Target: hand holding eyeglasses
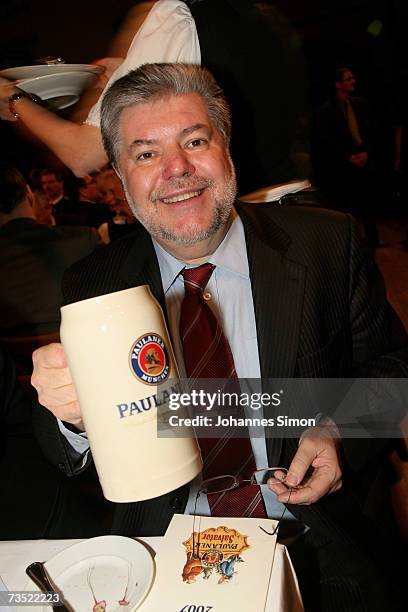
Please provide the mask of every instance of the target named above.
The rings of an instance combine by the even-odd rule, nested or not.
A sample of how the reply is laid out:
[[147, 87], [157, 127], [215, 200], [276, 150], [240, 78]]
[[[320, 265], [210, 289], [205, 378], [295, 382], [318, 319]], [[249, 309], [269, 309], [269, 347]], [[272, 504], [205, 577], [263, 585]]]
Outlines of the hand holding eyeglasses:
[[340, 440], [337, 428], [331, 419], [327, 419], [318, 426], [309, 428], [302, 434], [297, 451], [292, 461], [287, 474], [277, 472], [274, 477], [268, 480], [268, 485], [277, 496], [278, 501], [288, 503], [290, 496], [290, 504], [301, 504], [308, 505], [314, 503], [324, 496], [340, 489], [342, 485], [342, 473], [339, 456], [339, 448]]

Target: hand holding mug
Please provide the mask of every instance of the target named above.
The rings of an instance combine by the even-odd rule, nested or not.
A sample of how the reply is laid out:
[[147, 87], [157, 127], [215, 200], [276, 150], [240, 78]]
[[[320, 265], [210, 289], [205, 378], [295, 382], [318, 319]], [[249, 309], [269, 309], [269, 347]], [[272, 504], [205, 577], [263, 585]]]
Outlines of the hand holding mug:
[[52, 412], [54, 416], [63, 421], [70, 423], [79, 429], [84, 430], [81, 413], [70, 371], [67, 364], [63, 347], [61, 343], [53, 343], [36, 350], [33, 354], [33, 361], [34, 367], [31, 382], [38, 392], [39, 403]]

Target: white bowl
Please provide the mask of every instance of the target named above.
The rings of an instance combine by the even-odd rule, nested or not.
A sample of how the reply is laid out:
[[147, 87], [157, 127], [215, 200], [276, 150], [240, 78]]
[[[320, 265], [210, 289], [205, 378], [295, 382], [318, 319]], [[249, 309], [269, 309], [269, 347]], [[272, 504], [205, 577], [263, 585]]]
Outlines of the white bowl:
[[44, 100], [48, 100], [50, 109], [63, 109], [77, 102], [81, 94], [96, 78], [96, 74], [85, 71], [71, 71], [20, 80], [16, 83], [17, 87], [27, 92], [35, 94]]
[[12, 80], [16, 80], [29, 79], [37, 77], [45, 76], [67, 72], [90, 72], [94, 74], [99, 74], [104, 71], [102, 67], [92, 64], [42, 64], [40, 65], [34, 65], [9, 68], [0, 71], [0, 76]]

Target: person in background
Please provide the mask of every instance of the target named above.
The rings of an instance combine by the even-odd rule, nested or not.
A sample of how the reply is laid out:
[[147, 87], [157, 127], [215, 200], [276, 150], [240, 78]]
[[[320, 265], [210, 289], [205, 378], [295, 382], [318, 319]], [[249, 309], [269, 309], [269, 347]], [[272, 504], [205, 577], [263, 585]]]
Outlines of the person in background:
[[80, 210], [80, 206], [78, 202], [65, 196], [65, 192], [63, 174], [61, 170], [56, 168], [47, 168], [40, 171], [39, 176], [40, 184], [42, 192], [47, 199], [48, 206], [45, 211], [49, 209], [51, 216], [49, 225], [86, 225], [86, 223], [82, 223], [79, 214]]
[[79, 200], [84, 202], [88, 202], [95, 203], [100, 201], [100, 196], [95, 176], [96, 172], [91, 175], [86, 175], [78, 180]]
[[108, 206], [111, 212], [111, 218], [103, 224], [99, 226], [98, 231], [104, 243], [107, 244], [113, 240], [118, 239], [127, 234], [135, 229], [138, 223], [130, 209], [125, 196], [121, 182], [116, 173], [113, 169], [108, 167], [97, 174], [97, 186], [101, 202]]
[[385, 246], [380, 240], [376, 220], [377, 200], [374, 157], [375, 126], [368, 101], [355, 95], [356, 80], [350, 68], [342, 67], [335, 70], [334, 96], [321, 107], [317, 113], [314, 124], [314, 167], [317, 183], [331, 206], [339, 210], [350, 212], [363, 221], [366, 241], [369, 247], [374, 248]]
[[56, 225], [55, 220], [52, 213], [52, 208], [44, 194], [40, 193], [38, 191], [33, 194], [33, 211], [36, 221], [41, 224], [47, 225], [51, 227]]
[[89, 209], [85, 209], [88, 214], [88, 224], [98, 230], [103, 225], [111, 221], [113, 214], [108, 202], [105, 202], [101, 196], [97, 178], [100, 173], [96, 172], [91, 175], [85, 175], [84, 177], [77, 179], [77, 182], [79, 194], [79, 201], [87, 205]]
[[43, 169], [40, 174], [40, 182], [43, 192], [47, 198], [50, 205], [55, 206], [60, 202], [65, 199], [64, 188], [64, 183], [61, 172], [56, 169]]
[[43, 224], [51, 226], [55, 225], [55, 220], [52, 215], [52, 207], [47, 196], [42, 189], [41, 180], [41, 169], [37, 168], [34, 168], [29, 171], [29, 185], [33, 195], [33, 211], [37, 222]]
[[31, 190], [21, 174], [16, 168], [3, 165], [0, 169], [0, 335], [7, 336], [43, 334], [58, 330], [60, 321], [60, 308], [63, 302], [61, 284], [63, 272], [76, 261], [92, 252], [100, 243], [98, 233], [93, 228], [61, 227], [48, 227], [36, 221], [33, 209], [33, 196]]
[[114, 216], [122, 217], [131, 220], [133, 216], [127, 203], [121, 182], [114, 169], [108, 166], [96, 175], [96, 185], [100, 199], [105, 205], [109, 206], [111, 211]]
[[[84, 226], [97, 228], [103, 223], [110, 219], [111, 214], [107, 207], [103, 204], [86, 199], [73, 199], [65, 196], [63, 175], [59, 169], [44, 169], [41, 173], [41, 182], [43, 190], [47, 197], [52, 210], [52, 215], [55, 220], [55, 224], [59, 226]], [[90, 190], [96, 191], [92, 184], [83, 179], [82, 186], [86, 183], [85, 189], [89, 196]], [[81, 188], [81, 184], [79, 184], [79, 191]]]

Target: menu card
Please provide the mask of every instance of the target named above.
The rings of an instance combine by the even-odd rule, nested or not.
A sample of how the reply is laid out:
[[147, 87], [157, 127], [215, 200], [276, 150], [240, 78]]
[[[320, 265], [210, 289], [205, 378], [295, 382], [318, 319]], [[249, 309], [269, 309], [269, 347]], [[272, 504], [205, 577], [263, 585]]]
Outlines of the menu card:
[[269, 532], [273, 532], [277, 521], [266, 519], [241, 518], [195, 517], [193, 537], [193, 516], [175, 514], [172, 519], [156, 557], [156, 576], [153, 588], [141, 608], [145, 612], [156, 612], [163, 609], [173, 612], [232, 612], [247, 612], [252, 609], [260, 612], [265, 609], [276, 544], [276, 535], [272, 536], [263, 532], [260, 527]]

